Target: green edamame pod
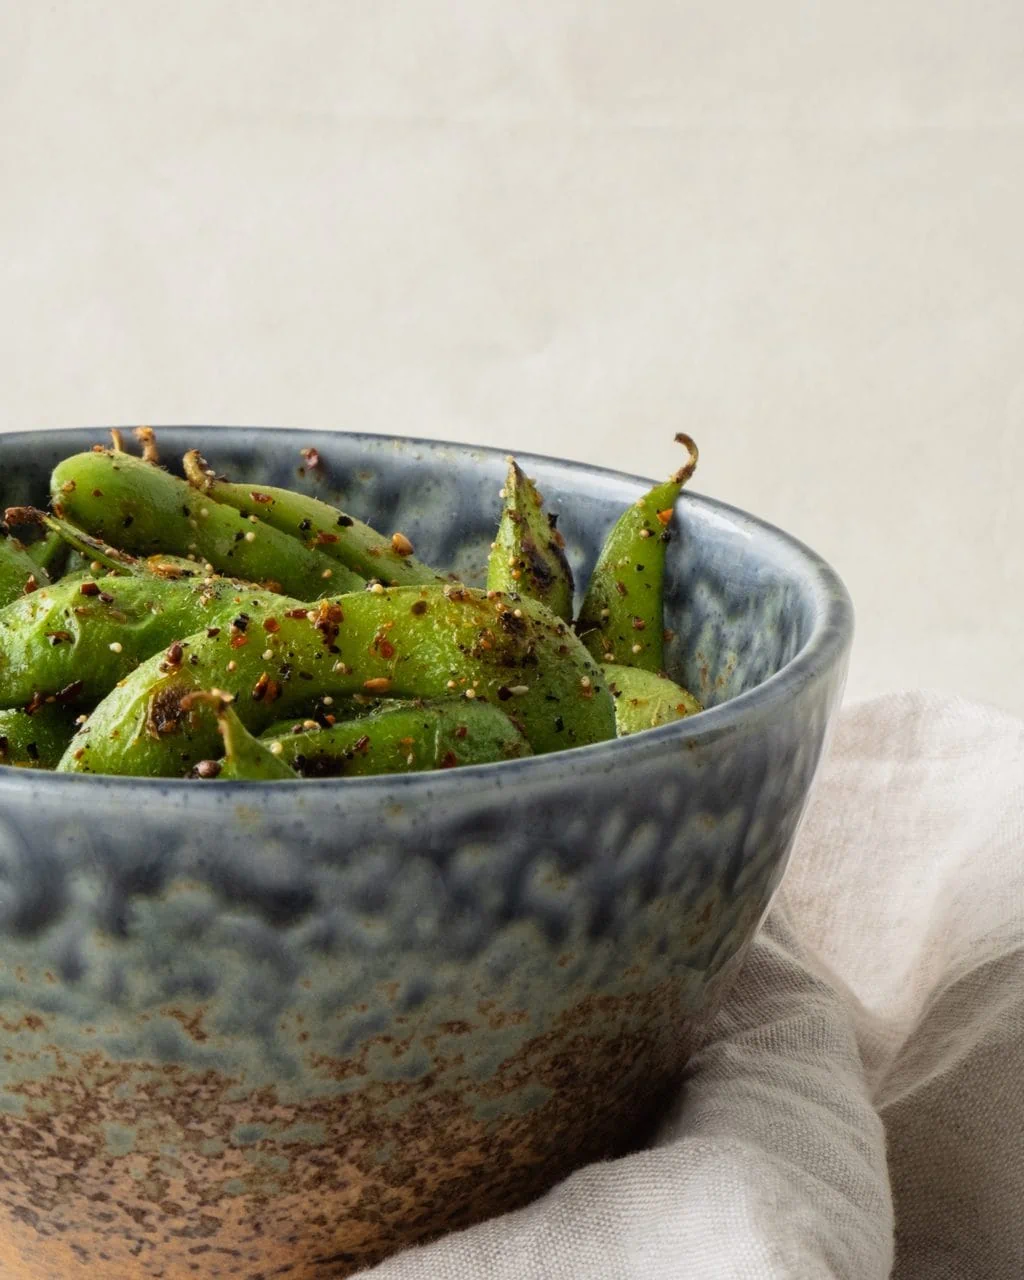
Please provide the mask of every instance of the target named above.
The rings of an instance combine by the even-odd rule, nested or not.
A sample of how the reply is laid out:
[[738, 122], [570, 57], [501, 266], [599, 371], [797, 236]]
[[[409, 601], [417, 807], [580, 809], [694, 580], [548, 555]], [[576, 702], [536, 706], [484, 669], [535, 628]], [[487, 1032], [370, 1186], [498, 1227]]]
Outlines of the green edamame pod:
[[666, 677], [635, 667], [605, 663], [603, 670], [615, 703], [616, 727], [617, 736], [621, 737], [687, 717], [697, 713], [703, 709], [697, 699], [684, 688]]
[[299, 603], [257, 587], [217, 578], [180, 580], [148, 574], [128, 577], [72, 577], [40, 589], [0, 610], [0, 706], [24, 706], [38, 696], [62, 695], [76, 702], [93, 702], [103, 697], [144, 660], [179, 639], [204, 627], [224, 629], [226, 635], [238, 635], [256, 611], [299, 607]]
[[0, 606], [6, 605], [50, 580], [44, 568], [36, 563], [20, 541], [8, 532], [6, 525], [0, 525]]
[[673, 507], [681, 489], [697, 467], [698, 449], [690, 437], [680, 432], [675, 438], [690, 451], [690, 461], [666, 482], [655, 487], [621, 516], [608, 535], [592, 574], [575, 627], [590, 652], [601, 662], [612, 662], [656, 672], [663, 670], [663, 581], [666, 543], [669, 539]]
[[296, 733], [287, 725], [267, 731], [260, 741], [280, 751], [279, 757], [303, 777], [361, 776], [430, 770], [516, 758], [533, 754], [525, 737], [496, 705], [462, 698], [379, 709], [358, 718]]
[[201, 708], [205, 704], [216, 719], [223, 746], [223, 760], [202, 760], [192, 769], [191, 777], [202, 779], [218, 778], [236, 781], [261, 781], [296, 780], [297, 775], [284, 760], [280, 752], [276, 753], [248, 732], [233, 709], [229, 700], [218, 692], [201, 692], [183, 700], [182, 709], [188, 712]]
[[489, 589], [518, 594], [539, 601], [567, 622], [571, 622], [574, 586], [572, 571], [564, 552], [564, 540], [556, 528], [554, 519], [544, 513], [541, 497], [532, 481], [523, 472], [514, 459], [510, 457], [507, 478], [502, 493], [504, 505], [496, 538], [489, 558], [487, 584]]
[[412, 544], [404, 534], [396, 533], [389, 539], [366, 524], [315, 498], [279, 487], [233, 483], [217, 476], [198, 452], [194, 450], [184, 454], [183, 467], [189, 483], [215, 501], [236, 508], [244, 516], [254, 514], [271, 526], [334, 559], [365, 580], [376, 579], [388, 585], [418, 585], [442, 581], [443, 577], [414, 557]]
[[50, 478], [54, 511], [112, 546], [144, 557], [156, 552], [195, 557], [200, 566], [208, 563], [217, 572], [261, 584], [275, 584], [284, 592], [303, 600], [362, 587], [362, 580], [334, 560], [257, 519], [200, 495], [186, 482], [151, 463], [123, 452], [100, 450], [75, 455], [59, 463]]
[[0, 709], [0, 765], [54, 770], [75, 733], [75, 712], [59, 703], [42, 704], [31, 714], [21, 709]]
[[57, 581], [65, 571], [69, 550], [68, 545], [58, 532], [49, 529], [42, 537], [26, 545], [26, 551], [33, 561], [48, 577], [50, 581]]
[[238, 644], [225, 630], [211, 636], [205, 631], [180, 642], [180, 663], [170, 669], [166, 655], [157, 655], [140, 666], [96, 708], [60, 763], [60, 770], [177, 777], [216, 752], [215, 729], [182, 711], [182, 699], [199, 688], [214, 688], [234, 694], [236, 712], [250, 731], [257, 733], [275, 720], [308, 707], [317, 697], [361, 694], [432, 698], [461, 695], [466, 701], [484, 700], [501, 705], [538, 754], [610, 738], [615, 734], [614, 707], [600, 669], [568, 627], [535, 601], [508, 602], [497, 594], [456, 587], [377, 587], [308, 610], [253, 609], [249, 627], [254, 642]]

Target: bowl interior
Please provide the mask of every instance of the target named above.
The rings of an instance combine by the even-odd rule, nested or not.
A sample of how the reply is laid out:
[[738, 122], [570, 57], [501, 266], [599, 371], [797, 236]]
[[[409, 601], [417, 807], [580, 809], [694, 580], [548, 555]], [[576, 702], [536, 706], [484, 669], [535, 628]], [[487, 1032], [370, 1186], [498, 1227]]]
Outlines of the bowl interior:
[[[499, 492], [506, 470], [505, 454], [498, 450], [420, 440], [334, 432], [212, 427], [158, 429], [162, 461], [175, 471], [185, 450], [199, 446], [211, 465], [234, 479], [293, 487], [340, 506], [388, 533], [399, 529], [413, 541], [419, 557], [458, 574], [470, 585], [482, 585], [500, 510]], [[686, 490], [676, 506], [677, 532], [667, 555], [665, 621], [668, 632], [667, 663], [670, 673], [710, 708], [754, 688], [784, 667], [808, 641], [824, 606], [819, 586], [808, 572], [805, 550], [778, 531], [730, 507]], [[585, 585], [607, 531], [626, 506], [649, 488], [647, 480], [523, 453], [518, 460], [536, 480], [549, 509], [557, 514], [579, 590]], [[0, 436], [0, 485], [5, 503], [45, 502], [50, 470], [62, 457], [107, 441], [106, 430], [100, 428]], [[303, 449], [316, 448], [320, 465], [310, 466]]]

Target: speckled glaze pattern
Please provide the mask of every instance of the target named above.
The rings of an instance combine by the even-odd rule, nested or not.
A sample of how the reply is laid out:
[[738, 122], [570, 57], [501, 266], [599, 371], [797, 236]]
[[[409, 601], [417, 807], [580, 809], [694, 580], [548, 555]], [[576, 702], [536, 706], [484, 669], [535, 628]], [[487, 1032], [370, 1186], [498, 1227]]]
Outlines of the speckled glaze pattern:
[[[432, 774], [281, 785], [171, 782], [0, 771], [0, 1269], [11, 1280], [343, 1277], [402, 1246], [523, 1203], [582, 1162], [638, 1144], [722, 998], [781, 876], [843, 684], [853, 616], [843, 585], [820, 559], [784, 535], [726, 506], [686, 493], [678, 504], [679, 534], [669, 549], [668, 621], [674, 670], [711, 708], [700, 716], [624, 740], [531, 759]], [[422, 557], [481, 582], [505, 465], [501, 453], [435, 443], [334, 433], [165, 428], [158, 433], [165, 459], [196, 446], [233, 477], [307, 488], [385, 529], [405, 531]], [[610, 524], [644, 481], [529, 456], [522, 460], [555, 511], [582, 581]], [[103, 439], [100, 430], [0, 436], [0, 469], [7, 501], [40, 500], [53, 462]], [[300, 474], [305, 446], [318, 448], [323, 467]]]

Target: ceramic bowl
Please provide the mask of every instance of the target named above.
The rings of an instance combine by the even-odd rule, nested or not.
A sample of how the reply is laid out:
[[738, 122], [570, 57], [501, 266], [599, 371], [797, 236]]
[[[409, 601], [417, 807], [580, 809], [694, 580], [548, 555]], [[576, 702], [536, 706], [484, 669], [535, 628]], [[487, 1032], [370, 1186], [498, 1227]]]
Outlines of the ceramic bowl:
[[[839, 579], [816, 555], [783, 533], [723, 504], [688, 493], [678, 503], [680, 534], [669, 546], [667, 621], [672, 669], [709, 707], [697, 717], [626, 739], [534, 758], [431, 774], [271, 785], [60, 776], [0, 768], [0, 1273], [9, 1280], [342, 1277], [410, 1243], [520, 1205], [584, 1162], [633, 1147], [672, 1090], [739, 965], [782, 874], [842, 688], [852, 629], [851, 605]], [[501, 452], [432, 442], [325, 432], [196, 428], [159, 431], [165, 459], [198, 445], [214, 465], [240, 478], [307, 488], [383, 528], [408, 533], [421, 556], [479, 583], [496, 523], [505, 464]], [[594, 468], [526, 456], [583, 580], [612, 521], [647, 483]], [[41, 500], [56, 460], [103, 439], [99, 430], [0, 436], [0, 471], [7, 501]], [[300, 449], [317, 448], [322, 466], [310, 470]]]

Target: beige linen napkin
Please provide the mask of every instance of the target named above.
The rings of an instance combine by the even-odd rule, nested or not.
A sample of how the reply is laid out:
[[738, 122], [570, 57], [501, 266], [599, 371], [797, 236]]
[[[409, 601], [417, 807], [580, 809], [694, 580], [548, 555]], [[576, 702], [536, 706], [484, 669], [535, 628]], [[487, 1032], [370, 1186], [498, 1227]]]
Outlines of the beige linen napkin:
[[1017, 1280], [1024, 1275], [1024, 724], [991, 709], [937, 694], [911, 693], [854, 705], [844, 711], [782, 890], [744, 971], [655, 1146], [641, 1154], [583, 1169], [530, 1207], [399, 1256], [372, 1271], [375, 1280], [576, 1280], [848, 1277], [852, 1280]]

